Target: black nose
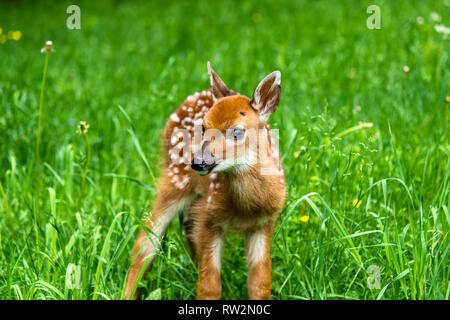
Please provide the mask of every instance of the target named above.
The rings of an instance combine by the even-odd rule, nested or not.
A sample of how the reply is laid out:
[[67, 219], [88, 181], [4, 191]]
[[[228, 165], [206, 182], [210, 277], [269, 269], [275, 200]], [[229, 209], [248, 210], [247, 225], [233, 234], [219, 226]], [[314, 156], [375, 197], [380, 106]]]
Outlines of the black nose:
[[191, 164], [191, 168], [196, 171], [201, 172], [207, 172], [215, 166], [215, 161], [206, 161], [204, 160], [206, 159], [195, 156], [193, 157]]

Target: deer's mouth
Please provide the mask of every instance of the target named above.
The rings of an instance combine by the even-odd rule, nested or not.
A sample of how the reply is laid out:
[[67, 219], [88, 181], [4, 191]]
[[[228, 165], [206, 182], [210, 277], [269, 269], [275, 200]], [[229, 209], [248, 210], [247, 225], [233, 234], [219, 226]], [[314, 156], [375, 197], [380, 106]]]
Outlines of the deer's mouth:
[[208, 162], [203, 159], [201, 159], [194, 157], [192, 160], [191, 164], [191, 168], [198, 174], [202, 176], [209, 174], [216, 166], [216, 162]]
[[212, 168], [209, 169], [201, 171], [198, 171], [194, 169], [194, 171], [198, 174], [202, 176], [205, 176], [209, 174], [214, 169]]
[[213, 170], [216, 165], [213, 165], [212, 167], [204, 169], [199, 169], [201, 170], [196, 169], [191, 166], [196, 173], [202, 176], [205, 176], [209, 174]]

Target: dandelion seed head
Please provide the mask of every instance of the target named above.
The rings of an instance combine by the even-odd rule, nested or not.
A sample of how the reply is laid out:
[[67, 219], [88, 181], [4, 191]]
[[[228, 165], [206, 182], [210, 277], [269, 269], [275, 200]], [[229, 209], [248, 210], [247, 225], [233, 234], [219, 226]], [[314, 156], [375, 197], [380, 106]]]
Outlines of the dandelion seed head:
[[90, 128], [89, 124], [86, 123], [86, 121], [80, 121], [78, 125], [78, 128], [77, 133], [81, 135], [86, 135], [88, 132], [89, 126]]
[[47, 41], [46, 42], [44, 46], [41, 50], [41, 52], [52, 52], [53, 50], [53, 42], [49, 40]]

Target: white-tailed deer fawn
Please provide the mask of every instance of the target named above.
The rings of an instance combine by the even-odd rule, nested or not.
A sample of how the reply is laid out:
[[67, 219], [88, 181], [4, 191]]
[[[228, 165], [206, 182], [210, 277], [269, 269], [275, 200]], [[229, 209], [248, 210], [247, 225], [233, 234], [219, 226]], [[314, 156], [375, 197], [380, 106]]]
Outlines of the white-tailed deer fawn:
[[241, 232], [245, 234], [246, 248], [249, 271], [248, 280], [249, 299], [269, 299], [271, 294], [271, 263], [270, 246], [277, 217], [285, 202], [286, 185], [276, 139], [267, 122], [268, 118], [277, 108], [281, 94], [281, 73], [277, 71], [270, 73], [258, 85], [250, 99], [228, 88], [207, 63], [212, 88], [192, 95], [169, 117], [163, 136], [167, 165], [159, 182], [156, 202], [145, 224], [147, 230], [141, 230], [133, 249], [130, 269], [125, 290], [125, 299], [136, 298], [138, 294], [137, 282], [147, 271], [159, 248], [160, 241], [171, 221], [179, 215], [183, 215], [186, 235], [191, 252], [197, 259], [199, 266], [199, 277], [197, 285], [197, 299], [220, 299], [222, 291], [220, 276], [221, 262], [226, 233]]

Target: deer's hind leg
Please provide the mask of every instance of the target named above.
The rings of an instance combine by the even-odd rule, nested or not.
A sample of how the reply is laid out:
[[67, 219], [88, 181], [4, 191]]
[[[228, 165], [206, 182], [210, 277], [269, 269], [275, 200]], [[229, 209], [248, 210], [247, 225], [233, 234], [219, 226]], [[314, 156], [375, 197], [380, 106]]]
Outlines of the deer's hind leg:
[[194, 234], [195, 222], [192, 218], [186, 217], [183, 222], [183, 225], [188, 246], [191, 259], [195, 261], [197, 257], [196, 248], [195, 250]]
[[150, 215], [145, 222], [145, 228], [140, 231], [134, 246], [131, 259], [131, 265], [128, 276], [125, 291], [124, 299], [137, 299], [139, 291], [136, 285], [139, 280], [144, 277], [146, 272], [149, 268], [159, 250], [162, 237], [170, 224], [175, 217], [189, 209], [195, 196], [190, 192], [190, 188], [187, 184], [184, 189], [177, 188], [172, 182], [170, 177], [166, 174], [160, 182], [158, 194], [155, 205]]

